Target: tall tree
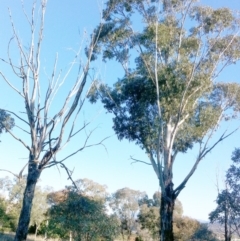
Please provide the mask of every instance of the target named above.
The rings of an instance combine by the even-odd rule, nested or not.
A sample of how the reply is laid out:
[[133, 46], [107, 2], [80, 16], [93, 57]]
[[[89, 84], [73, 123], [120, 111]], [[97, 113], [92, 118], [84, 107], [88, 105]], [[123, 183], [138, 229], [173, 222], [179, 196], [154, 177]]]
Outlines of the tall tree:
[[[215, 9], [198, 5], [195, 0], [165, 0], [161, 1], [135, 0], [109, 0], [103, 13], [107, 35], [101, 39], [101, 48], [104, 60], [116, 58], [125, 71], [124, 76], [117, 81], [112, 88], [97, 81], [89, 95], [90, 101], [95, 102], [99, 97], [109, 113], [113, 113], [113, 128], [120, 140], [127, 139], [134, 142], [142, 148], [146, 153], [158, 179], [162, 197], [161, 203], [160, 236], [161, 241], [173, 240], [173, 213], [175, 200], [197, 168], [199, 163], [218, 144], [234, 132], [225, 132], [213, 143], [212, 137], [222, 120], [228, 120], [236, 117], [239, 111], [240, 87], [238, 83], [217, 82], [217, 78], [223, 69], [239, 60], [240, 54], [239, 20], [233, 12], [226, 8]], [[179, 153], [185, 153], [196, 144], [198, 144], [199, 148], [194, 164], [182, 181], [174, 189], [173, 178], [173, 166]], [[135, 63], [131, 62], [135, 57]], [[146, 161], [136, 160], [142, 163]], [[141, 25], [136, 24], [141, 21]]]
[[240, 149], [236, 148], [233, 152], [231, 160], [232, 159], [233, 163], [227, 171], [226, 176], [225, 185], [226, 183], [226, 188], [219, 193], [216, 200], [217, 205], [216, 209], [209, 214], [209, 218], [212, 223], [217, 222], [224, 226], [224, 233], [225, 241], [230, 241], [234, 234], [240, 235], [240, 194], [239, 196], [240, 190]]
[[[93, 34], [91, 39], [87, 41], [86, 55], [85, 62], [80, 60], [80, 50], [76, 52], [74, 60], [70, 63], [69, 68], [64, 76], [58, 73], [57, 67], [58, 57], [56, 57], [51, 76], [46, 77], [41, 66], [42, 53], [44, 48], [43, 41], [43, 35], [47, 0], [33, 1], [32, 10], [29, 15], [22, 2], [23, 10], [29, 29], [30, 35], [24, 38], [30, 37], [25, 44], [20, 36], [10, 12], [10, 19], [12, 26], [13, 36], [9, 42], [7, 50], [8, 59], [3, 59], [2, 63], [7, 65], [15, 76], [16, 82], [12, 82], [13, 78], [9, 76], [9, 72], [0, 71], [0, 75], [10, 88], [18, 94], [22, 100], [23, 108], [19, 112], [23, 114], [13, 114], [18, 121], [20, 128], [27, 137], [19, 137], [9, 128], [8, 123], [3, 122], [3, 127], [13, 138], [21, 143], [27, 150], [29, 154], [27, 180], [22, 206], [15, 238], [15, 241], [19, 241], [26, 240], [35, 188], [42, 171], [55, 165], [59, 165], [64, 168], [70, 176], [70, 172], [63, 162], [70, 157], [85, 148], [91, 146], [88, 142], [90, 136], [87, 136], [85, 143], [82, 147], [78, 147], [75, 151], [62, 159], [57, 158], [58, 152], [71, 140], [85, 128], [88, 123], [84, 123], [83, 126], [76, 125], [78, 117], [83, 105], [85, 97], [84, 88], [86, 84], [89, 72], [90, 64], [93, 59], [93, 51], [96, 45], [101, 29]], [[61, 96], [64, 101], [59, 103], [52, 108], [54, 98], [58, 93], [59, 88], [68, 78], [71, 71], [77, 67], [75, 82], [69, 90], [65, 97]], [[12, 55], [11, 48], [18, 49], [13, 53], [19, 53], [18, 57]], [[5, 111], [11, 111], [1, 109], [2, 113]]]

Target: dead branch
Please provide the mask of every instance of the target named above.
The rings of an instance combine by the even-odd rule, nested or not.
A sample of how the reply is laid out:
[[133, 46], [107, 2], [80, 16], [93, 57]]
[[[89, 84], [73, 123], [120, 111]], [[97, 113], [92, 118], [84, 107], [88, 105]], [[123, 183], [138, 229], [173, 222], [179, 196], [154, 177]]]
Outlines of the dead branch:
[[152, 164], [147, 162], [136, 159], [131, 156], [130, 155], [130, 159], [135, 161], [131, 162], [131, 164], [137, 163], [141, 163], [152, 166]]

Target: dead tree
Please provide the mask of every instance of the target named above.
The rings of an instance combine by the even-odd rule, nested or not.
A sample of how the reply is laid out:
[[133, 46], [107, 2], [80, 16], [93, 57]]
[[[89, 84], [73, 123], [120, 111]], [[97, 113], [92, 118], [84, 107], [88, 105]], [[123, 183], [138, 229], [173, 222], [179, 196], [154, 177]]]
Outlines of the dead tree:
[[[85, 87], [89, 74], [90, 64], [93, 59], [93, 55], [99, 36], [101, 29], [101, 23], [98, 31], [95, 31], [91, 36], [86, 49], [86, 59], [84, 64], [80, 60], [80, 51], [76, 53], [75, 57], [65, 75], [61, 76], [57, 72], [57, 65], [58, 57], [56, 57], [52, 73], [48, 80], [48, 84], [45, 94], [40, 87], [44, 81], [44, 85], [47, 83], [46, 78], [43, 79], [41, 73], [41, 52], [43, 39], [44, 21], [47, 0], [41, 0], [39, 13], [40, 17], [36, 22], [36, 10], [39, 6], [36, 0], [33, 5], [31, 16], [28, 16], [23, 6], [23, 12], [29, 25], [31, 32], [31, 36], [30, 43], [28, 48], [23, 44], [14, 24], [10, 10], [9, 12], [13, 33], [13, 38], [9, 41], [8, 50], [8, 59], [0, 59], [10, 67], [12, 71], [21, 82], [21, 88], [16, 87], [10, 80], [6, 73], [0, 71], [0, 75], [13, 91], [15, 91], [21, 97], [25, 107], [25, 117], [9, 110], [4, 110], [13, 114], [15, 119], [22, 122], [25, 126], [20, 128], [29, 136], [28, 143], [23, 139], [15, 134], [13, 130], [7, 128], [7, 130], [12, 137], [23, 145], [29, 152], [27, 180], [21, 212], [15, 238], [15, 241], [26, 240], [30, 218], [33, 198], [36, 184], [43, 170], [52, 166], [59, 165], [64, 168], [71, 177], [70, 172], [63, 162], [83, 149], [90, 146], [102, 144], [102, 141], [91, 145], [87, 143], [91, 134], [87, 135], [85, 142], [82, 146], [61, 160], [58, 160], [56, 155], [71, 139], [82, 131], [90, 123], [86, 123], [81, 127], [76, 130], [76, 122], [83, 105], [85, 98]], [[70, 92], [66, 95], [62, 106], [54, 113], [50, 107], [61, 85], [65, 82], [71, 70], [77, 66], [78, 68], [78, 74]], [[20, 60], [17, 65], [11, 57], [10, 51], [12, 44], [16, 44], [19, 54]]]

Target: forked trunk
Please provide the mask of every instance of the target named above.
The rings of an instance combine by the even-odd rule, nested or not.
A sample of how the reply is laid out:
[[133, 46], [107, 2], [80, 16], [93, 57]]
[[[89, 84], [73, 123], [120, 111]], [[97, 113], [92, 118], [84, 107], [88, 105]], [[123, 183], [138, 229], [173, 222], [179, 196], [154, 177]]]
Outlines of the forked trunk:
[[173, 190], [173, 185], [174, 184], [170, 183], [165, 190], [165, 195], [166, 196], [162, 195], [161, 199], [160, 218], [161, 216], [160, 223], [160, 241], [172, 241], [174, 240], [173, 229], [173, 214], [174, 208], [175, 198]]
[[26, 240], [28, 231], [31, 213], [33, 199], [36, 185], [37, 182], [41, 172], [40, 171], [37, 167], [37, 165], [35, 162], [31, 161], [29, 164], [28, 172], [27, 181], [24, 193], [23, 202], [21, 211], [18, 223], [18, 225], [14, 241], [24, 241]]

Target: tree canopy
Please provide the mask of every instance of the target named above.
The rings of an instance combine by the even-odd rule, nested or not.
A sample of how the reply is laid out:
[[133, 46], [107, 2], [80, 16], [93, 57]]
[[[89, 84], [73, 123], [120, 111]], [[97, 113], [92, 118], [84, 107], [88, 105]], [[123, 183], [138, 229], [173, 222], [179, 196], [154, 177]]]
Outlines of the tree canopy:
[[54, 234], [59, 236], [57, 237], [65, 238], [70, 236], [76, 239], [85, 241], [96, 240], [112, 240], [118, 233], [118, 221], [114, 216], [110, 216], [106, 214], [106, 210], [104, 204], [100, 201], [94, 200], [94, 198], [89, 197], [72, 190], [65, 191], [64, 197], [61, 201], [51, 207], [48, 214], [49, 218], [49, 225], [48, 227], [50, 236]]
[[[108, 112], [113, 114], [113, 128], [120, 141], [124, 138], [137, 144], [145, 151], [154, 170], [159, 180], [162, 196], [161, 220], [162, 240], [164, 240], [164, 229], [171, 231], [165, 233], [167, 240], [172, 240], [172, 216], [166, 213], [174, 209], [174, 201], [195, 171], [200, 161], [218, 144], [234, 132], [224, 132], [216, 142], [211, 142], [211, 138], [222, 121], [232, 119], [238, 116], [240, 105], [240, 87], [239, 83], [217, 82], [217, 78], [225, 68], [239, 60], [240, 56], [239, 18], [234, 12], [226, 8], [213, 9], [207, 6], [202, 6], [193, 0], [155, 1], [139, 0], [125, 1], [110, 0], [106, 3], [106, 8], [103, 12], [105, 23], [103, 28], [107, 34], [100, 36], [99, 48], [95, 49], [96, 54], [101, 51], [104, 60], [113, 59], [120, 63], [124, 71], [124, 76], [119, 77], [112, 87], [100, 81], [96, 81], [89, 95], [90, 101], [95, 102], [99, 97]], [[185, 153], [195, 145], [199, 144], [199, 151], [191, 169], [183, 180], [174, 189], [172, 180], [173, 174], [173, 165], [179, 152]], [[141, 21], [141, 26], [135, 23], [136, 18]], [[141, 162], [145, 161], [135, 160]]]

